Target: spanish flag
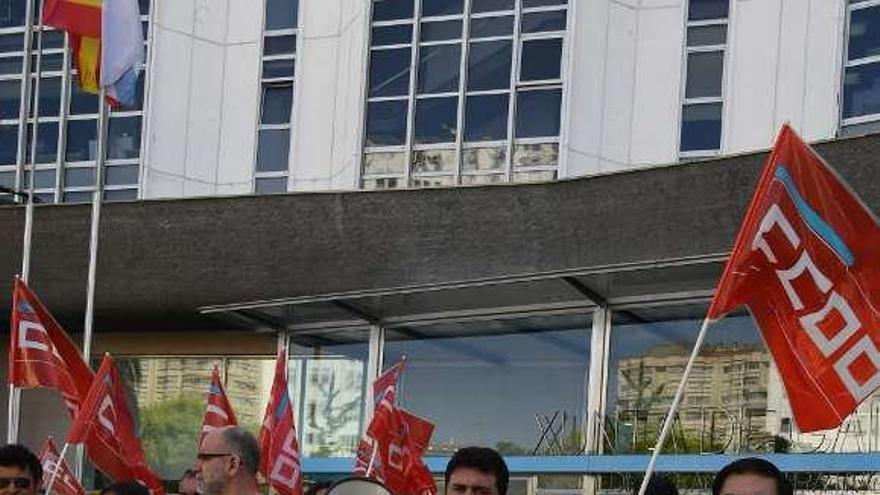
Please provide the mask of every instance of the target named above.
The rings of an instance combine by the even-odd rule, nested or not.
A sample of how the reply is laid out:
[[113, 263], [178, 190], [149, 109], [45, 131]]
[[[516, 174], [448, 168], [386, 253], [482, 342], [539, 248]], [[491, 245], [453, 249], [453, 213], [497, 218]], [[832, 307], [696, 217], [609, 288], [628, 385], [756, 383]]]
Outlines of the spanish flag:
[[137, 0], [45, 0], [42, 23], [66, 31], [70, 39], [80, 87], [83, 91], [98, 94], [101, 87], [105, 88], [108, 102], [114, 107], [133, 104], [135, 99], [138, 71], [144, 59], [143, 42]]

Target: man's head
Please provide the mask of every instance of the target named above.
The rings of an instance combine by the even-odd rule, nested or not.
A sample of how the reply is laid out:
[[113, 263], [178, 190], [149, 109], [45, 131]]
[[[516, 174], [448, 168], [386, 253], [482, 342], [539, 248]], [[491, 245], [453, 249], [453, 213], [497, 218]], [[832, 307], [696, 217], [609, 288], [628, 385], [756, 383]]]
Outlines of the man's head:
[[712, 487], [712, 495], [793, 495], [793, 488], [778, 468], [768, 461], [758, 458], [743, 458], [729, 464], [716, 474]]
[[445, 494], [450, 495], [506, 495], [509, 478], [509, 471], [502, 457], [494, 449], [478, 447], [467, 447], [458, 450], [449, 461], [445, 473]]
[[199, 489], [199, 485], [197, 477], [197, 470], [191, 468], [185, 470], [183, 473], [179, 484], [178, 491], [181, 495], [197, 495], [200, 493]]
[[259, 446], [256, 439], [252, 435], [242, 428], [237, 426], [231, 426], [213, 430], [206, 434], [200, 446], [198, 456], [198, 475], [202, 485], [202, 491], [207, 495], [220, 495], [227, 490], [236, 491], [241, 487], [254, 485], [256, 481], [256, 475], [259, 465]]
[[38, 458], [24, 446], [11, 444], [0, 447], [0, 495], [34, 495], [38, 493], [42, 480], [42, 467]]

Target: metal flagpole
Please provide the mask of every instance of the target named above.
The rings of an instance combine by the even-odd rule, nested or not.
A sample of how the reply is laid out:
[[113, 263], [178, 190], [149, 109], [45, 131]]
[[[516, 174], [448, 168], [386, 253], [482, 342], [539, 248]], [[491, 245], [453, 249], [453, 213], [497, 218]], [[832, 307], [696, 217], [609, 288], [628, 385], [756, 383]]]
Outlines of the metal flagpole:
[[690, 356], [679, 384], [674, 398], [666, 417], [659, 437], [653, 451], [638, 493], [638, 495], [645, 495], [646, 490], [656, 463], [657, 458], [661, 451], [678, 409], [679, 404], [684, 393], [685, 387], [695, 361], [702, 346], [708, 326], [711, 320], [708, 317], [704, 319]]
[[[37, 33], [36, 62], [36, 77], [33, 89], [34, 98], [33, 119], [29, 142], [24, 143], [27, 139], [19, 140], [20, 145], [28, 146], [30, 154], [26, 169], [27, 185], [26, 191], [27, 197], [23, 237], [21, 279], [28, 283], [29, 277], [32, 241], [35, 173], [38, 122], [39, 110], [39, 91], [41, 79], [41, 68], [43, 31], [40, 27]], [[28, 123], [31, 113], [30, 105], [31, 97], [31, 79], [30, 57], [32, 34], [35, 27], [33, 16], [32, 2], [28, 2], [25, 11], [26, 19], [26, 32], [31, 36], [25, 36], [26, 45], [25, 50], [24, 74], [25, 78], [22, 94], [23, 98], [19, 115], [19, 124], [24, 130], [23, 135], [27, 136]], [[21, 390], [10, 383], [8, 390], [8, 416], [7, 443], [17, 443], [20, 420], [20, 412]], [[43, 2], [40, 2], [39, 15], [40, 23], [42, 19]]]

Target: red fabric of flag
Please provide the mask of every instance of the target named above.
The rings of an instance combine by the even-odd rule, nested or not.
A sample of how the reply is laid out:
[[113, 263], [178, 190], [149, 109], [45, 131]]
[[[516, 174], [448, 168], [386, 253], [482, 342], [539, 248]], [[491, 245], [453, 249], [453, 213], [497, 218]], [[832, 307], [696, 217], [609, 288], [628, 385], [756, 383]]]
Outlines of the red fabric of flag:
[[129, 481], [134, 480], [142, 483], [155, 495], [165, 494], [161, 481], [149, 468], [139, 438], [135, 435], [134, 422], [127, 404], [123, 385], [117, 369], [109, 354], [105, 354], [91, 386], [75, 419], [70, 428], [67, 439], [68, 443], [81, 443], [94, 437], [94, 442], [89, 442], [88, 449], [89, 456], [102, 471], [116, 481]]
[[797, 425], [803, 433], [837, 427], [863, 400], [880, 387], [880, 241], [880, 229], [875, 218], [831, 168], [786, 125], [781, 131], [762, 174], [708, 313], [708, 318], [717, 319], [741, 305], [748, 306], [779, 369]]
[[45, 0], [43, 10], [42, 23], [68, 32], [74, 35], [101, 38], [102, 7], [101, 0]]
[[396, 394], [396, 392], [400, 378], [405, 366], [405, 359], [400, 359], [396, 364], [389, 368], [373, 382], [372, 391], [373, 389], [374, 407], [378, 405], [385, 393], [390, 388], [394, 388]]
[[226, 394], [220, 376], [219, 369], [215, 366], [212, 373], [212, 378], [210, 388], [207, 394], [207, 404], [205, 413], [203, 419], [203, 423], [199, 440], [200, 445], [206, 433], [214, 429], [239, 424]]
[[386, 391], [375, 412], [366, 434], [376, 441], [377, 456], [381, 461], [385, 483], [395, 495], [412, 494], [436, 493], [436, 486], [427, 468], [421, 458], [429, 442], [434, 426], [429, 422], [397, 407], [395, 391], [391, 386]]
[[51, 437], [48, 437], [39, 455], [39, 457], [43, 470], [42, 488], [45, 490], [55, 471], [58, 470], [53, 486], [53, 493], [57, 495], [85, 495], [85, 491], [79, 482], [73, 474], [64, 460], [59, 458], [59, 454], [53, 442]]
[[293, 415], [293, 411], [289, 395], [286, 373], [287, 361], [284, 350], [278, 352], [274, 379], [269, 402], [266, 409], [260, 433], [261, 461], [261, 471], [272, 488], [281, 495], [302, 495], [302, 477], [299, 448]]

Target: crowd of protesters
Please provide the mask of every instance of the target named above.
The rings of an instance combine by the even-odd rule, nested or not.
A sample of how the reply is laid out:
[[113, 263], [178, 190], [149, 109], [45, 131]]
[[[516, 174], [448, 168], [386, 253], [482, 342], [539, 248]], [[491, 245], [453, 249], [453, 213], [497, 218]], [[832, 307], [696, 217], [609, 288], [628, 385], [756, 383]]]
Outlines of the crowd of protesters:
[[[195, 467], [184, 471], [178, 490], [181, 495], [253, 495], [257, 494], [260, 451], [258, 443], [254, 436], [241, 427], [231, 426], [209, 432], [204, 438], [197, 453]], [[509, 480], [509, 470], [501, 455], [493, 449], [481, 447], [467, 447], [458, 450], [450, 459], [444, 472], [444, 495], [507, 495]], [[717, 473], [712, 484], [712, 495], [793, 495], [793, 487], [780, 470], [770, 462], [759, 458], [743, 458], [730, 463]], [[0, 495], [38, 495], [44, 488], [43, 483], [48, 477], [36, 455], [24, 446], [11, 444], [0, 447]], [[115, 483], [101, 490], [100, 495], [150, 495], [146, 487], [133, 481]], [[655, 473], [648, 484], [646, 495], [678, 495], [678, 491], [669, 478]], [[309, 485], [305, 495], [334, 495], [332, 483], [326, 481]]]

